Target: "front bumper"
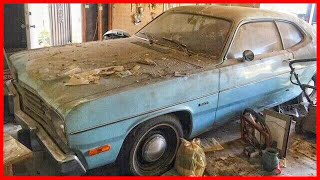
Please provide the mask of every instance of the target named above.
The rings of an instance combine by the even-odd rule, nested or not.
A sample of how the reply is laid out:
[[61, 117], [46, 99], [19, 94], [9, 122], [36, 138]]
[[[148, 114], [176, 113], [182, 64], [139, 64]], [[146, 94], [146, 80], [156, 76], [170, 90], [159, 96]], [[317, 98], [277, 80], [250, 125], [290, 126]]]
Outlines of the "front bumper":
[[45, 130], [38, 123], [25, 113], [21, 110], [20, 103], [20, 98], [15, 86], [12, 81], [15, 80], [10, 80], [6, 82], [6, 84], [10, 93], [13, 97], [14, 105], [14, 112], [15, 118], [24, 129], [29, 129], [31, 137], [37, 137], [42, 145], [45, 147], [52, 157], [56, 160], [59, 165], [61, 174], [65, 174], [80, 175], [86, 172], [85, 168], [76, 155], [72, 154], [67, 154], [63, 153], [60, 149], [54, 142]]

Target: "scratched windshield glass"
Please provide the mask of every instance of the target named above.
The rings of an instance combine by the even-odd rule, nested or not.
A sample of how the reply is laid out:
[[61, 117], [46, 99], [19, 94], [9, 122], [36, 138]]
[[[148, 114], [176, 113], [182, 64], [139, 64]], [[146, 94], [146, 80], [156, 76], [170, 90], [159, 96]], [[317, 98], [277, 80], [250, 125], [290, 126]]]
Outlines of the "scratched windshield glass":
[[200, 15], [181, 13], [177, 13], [167, 12], [157, 18], [139, 31], [136, 35], [143, 38], [155, 43], [164, 44], [171, 47], [174, 47], [180, 50], [186, 50], [198, 54], [203, 54], [207, 56], [219, 57], [220, 54], [227, 38], [227, 36], [231, 26], [231, 22], [221, 19], [213, 17]]

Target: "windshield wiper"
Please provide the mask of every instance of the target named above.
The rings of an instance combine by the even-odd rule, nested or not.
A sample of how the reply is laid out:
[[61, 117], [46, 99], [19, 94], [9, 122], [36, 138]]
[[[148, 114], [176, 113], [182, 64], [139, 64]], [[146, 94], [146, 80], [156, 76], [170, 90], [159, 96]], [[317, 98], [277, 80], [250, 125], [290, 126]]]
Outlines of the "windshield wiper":
[[155, 41], [153, 37], [150, 33], [146, 32], [139, 32], [144, 35], [145, 35], [145, 37], [149, 42], [150, 45], [154, 43]]
[[190, 57], [192, 54], [196, 54], [195, 53], [191, 51], [186, 47], [188, 46], [178, 41], [171, 38], [163, 37], [161, 38], [167, 41], [171, 42], [177, 45], [178, 45], [178, 46], [183, 48], [183, 50], [185, 50], [188, 54]]

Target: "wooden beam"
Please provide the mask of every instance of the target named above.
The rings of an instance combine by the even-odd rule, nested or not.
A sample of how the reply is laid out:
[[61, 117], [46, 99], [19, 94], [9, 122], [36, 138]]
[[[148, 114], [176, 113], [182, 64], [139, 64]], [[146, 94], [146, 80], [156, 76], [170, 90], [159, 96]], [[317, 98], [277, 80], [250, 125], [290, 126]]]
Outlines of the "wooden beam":
[[98, 4], [98, 40], [101, 40], [99, 41], [103, 40], [103, 25], [104, 27], [103, 19], [104, 9], [102, 4]]
[[113, 20], [112, 15], [113, 4], [108, 4], [108, 22], [107, 29], [110, 30], [112, 29], [112, 18]]
[[260, 8], [260, 3], [257, 3], [253, 4], [253, 7], [256, 8]]
[[81, 5], [82, 13], [82, 42], [87, 42], [87, 37], [86, 39], [87, 31], [87, 26], [86, 15], [86, 11], [85, 4], [83, 4]]

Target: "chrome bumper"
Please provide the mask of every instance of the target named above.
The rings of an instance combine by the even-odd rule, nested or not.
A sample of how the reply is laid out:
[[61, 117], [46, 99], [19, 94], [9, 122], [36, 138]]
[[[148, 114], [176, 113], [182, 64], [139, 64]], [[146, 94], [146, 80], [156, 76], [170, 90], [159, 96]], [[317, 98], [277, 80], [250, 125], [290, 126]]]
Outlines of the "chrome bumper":
[[31, 137], [37, 136], [40, 142], [48, 151], [51, 155], [58, 163], [60, 168], [60, 172], [64, 174], [77, 174], [75, 175], [83, 174], [87, 171], [76, 155], [72, 154], [64, 154], [60, 149], [54, 142], [45, 130], [38, 123], [20, 109], [20, 98], [15, 86], [12, 81], [15, 80], [10, 80], [6, 82], [6, 86], [8, 87], [10, 95], [14, 96], [13, 97], [14, 105], [14, 111], [15, 119], [24, 129], [28, 129], [30, 131]]

